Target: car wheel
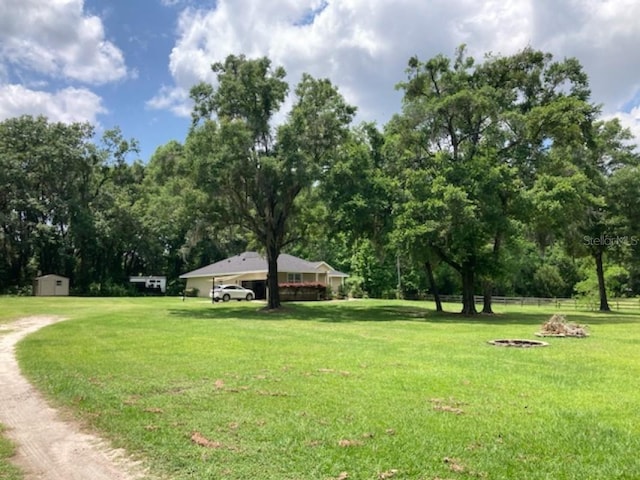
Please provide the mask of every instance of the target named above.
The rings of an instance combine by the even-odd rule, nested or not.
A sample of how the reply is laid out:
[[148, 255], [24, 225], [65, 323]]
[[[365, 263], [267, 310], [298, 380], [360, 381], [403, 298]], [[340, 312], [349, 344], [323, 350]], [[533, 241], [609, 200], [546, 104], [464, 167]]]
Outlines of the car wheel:
[[253, 294], [249, 293], [246, 296], [246, 300], [248, 301], [252, 301], [253, 299]]
[[225, 294], [222, 298], [224, 302], [228, 302], [230, 300], [230, 296], [229, 294]]

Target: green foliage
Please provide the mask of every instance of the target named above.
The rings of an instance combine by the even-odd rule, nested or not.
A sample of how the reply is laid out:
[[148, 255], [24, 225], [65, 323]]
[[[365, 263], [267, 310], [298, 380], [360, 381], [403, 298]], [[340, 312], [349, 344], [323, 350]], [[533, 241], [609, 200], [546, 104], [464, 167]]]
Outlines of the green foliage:
[[191, 152], [205, 168], [205, 174], [215, 195], [222, 222], [235, 224], [251, 233], [265, 251], [269, 270], [268, 276], [269, 308], [279, 308], [277, 281], [277, 260], [282, 248], [298, 239], [298, 233], [294, 227], [295, 217], [304, 206], [297, 201], [302, 192], [311, 188], [331, 162], [333, 153], [346, 137], [348, 126], [356, 110], [349, 106], [328, 79], [317, 80], [305, 73], [295, 90], [296, 99], [285, 123], [273, 134], [271, 123], [289, 88], [284, 80], [285, 72], [281, 67], [271, 68], [271, 62], [265, 58], [250, 60], [242, 56], [230, 56], [222, 63], [216, 63], [212, 67], [218, 78], [218, 86], [198, 85], [192, 89], [194, 125], [188, 143]]
[[341, 283], [338, 288], [337, 292], [335, 293], [335, 297], [338, 299], [346, 299], [348, 296], [348, 288], [346, 284], [345, 283]]
[[137, 294], [136, 290], [129, 284], [125, 285], [108, 281], [100, 284], [96, 283], [92, 283], [89, 287], [87, 295], [97, 297], [124, 297], [133, 296]]
[[[346, 280], [351, 287], [351, 292], [354, 297], [358, 297], [363, 295], [374, 298], [395, 298], [396, 294], [397, 280], [394, 276], [395, 257], [384, 256], [380, 257], [377, 253], [371, 241], [365, 239], [356, 244], [351, 258], [351, 270], [354, 280], [348, 279]], [[362, 279], [358, 282], [354, 279]]]
[[354, 298], [365, 298], [367, 295], [364, 289], [364, 279], [357, 275], [351, 275], [346, 281], [344, 287], [344, 291], [347, 296]]
[[556, 265], [543, 264], [535, 271], [533, 279], [535, 290], [536, 288], [536, 296], [545, 297], [555, 297], [562, 296], [561, 293], [565, 285], [559, 270]]
[[[582, 211], [584, 202], [594, 196], [590, 188], [589, 166], [593, 163], [575, 152], [576, 146], [586, 145], [594, 134], [590, 124], [597, 109], [588, 103], [589, 92], [586, 74], [575, 58], [555, 63], [550, 55], [527, 48], [509, 57], [488, 55], [480, 65], [460, 47], [452, 60], [441, 54], [423, 63], [415, 56], [409, 62], [406, 81], [398, 86], [404, 93], [403, 113], [392, 120], [387, 130], [395, 145], [404, 151], [398, 161], [402, 191], [396, 210], [397, 243], [405, 245], [414, 258], [424, 260], [438, 258], [461, 275], [464, 313], [475, 313], [473, 296], [480, 280], [486, 291], [495, 288], [505, 274], [505, 250], [511, 247], [521, 230], [518, 225], [531, 223], [538, 234], [555, 232]], [[538, 286], [547, 291], [562, 287], [559, 275], [550, 267], [544, 267], [537, 275]]]
[[57, 273], [73, 278], [77, 291], [86, 292], [91, 282], [113, 276], [112, 264], [105, 264], [107, 259], [103, 247], [108, 242], [108, 226], [99, 223], [115, 183], [130, 167], [125, 163], [126, 155], [136, 149], [136, 141], [125, 141], [118, 129], [106, 131], [100, 141], [95, 142], [92, 125], [76, 123], [68, 124], [50, 122], [44, 117], [23, 116], [0, 122], [0, 182], [3, 186], [3, 193], [0, 199], [0, 248], [3, 252], [0, 270], [4, 275], [0, 280], [0, 291], [6, 290], [9, 285], [28, 286], [37, 274]]
[[330, 213], [331, 225], [334, 232], [340, 231], [347, 235], [349, 243], [353, 245], [361, 238], [367, 238], [381, 251], [388, 242], [388, 235], [393, 224], [392, 212], [394, 183], [388, 173], [388, 167], [384, 152], [384, 135], [372, 124], [363, 124], [352, 131], [350, 137], [340, 150], [336, 159], [325, 176], [321, 188]]
[[199, 293], [199, 289], [197, 288], [189, 288], [184, 290], [184, 295], [187, 297], [198, 297]]
[[[350, 127], [356, 108], [348, 104], [331, 81], [304, 74], [293, 90], [291, 110], [281, 111], [290, 90], [285, 71], [267, 59], [232, 55], [212, 66], [218, 82], [193, 86], [193, 126], [183, 144], [174, 139], [159, 147], [146, 164], [132, 160], [138, 146], [116, 127], [97, 138], [90, 124], [49, 122], [46, 118], [26, 116], [0, 121], [0, 292], [31, 294], [31, 283], [36, 274], [56, 273], [71, 277], [74, 294], [123, 295], [128, 293], [123, 279], [138, 274], [167, 275], [170, 295], [183, 291], [178, 275], [253, 247], [265, 252], [273, 271], [280, 251], [325, 262], [352, 275], [351, 294], [375, 297], [419, 297], [426, 292], [463, 295], [463, 312], [474, 313], [473, 293], [571, 297], [577, 282], [591, 276], [578, 273], [578, 259], [589, 258], [588, 268], [595, 270], [601, 306], [607, 306], [606, 294], [640, 294], [639, 164], [630, 133], [616, 120], [598, 120], [599, 108], [589, 102], [588, 78], [577, 59], [554, 60], [550, 54], [528, 48], [509, 56], [488, 54], [478, 62], [461, 46], [451, 58], [441, 54], [425, 61], [415, 57], [409, 59], [406, 80], [397, 86], [404, 94], [402, 110], [383, 129], [371, 123]], [[625, 274], [604, 275], [612, 266], [620, 266]], [[593, 286], [579, 285], [580, 293], [593, 292]], [[284, 120], [276, 127], [276, 114]]]
[[316, 300], [325, 300], [331, 297], [331, 292], [329, 287], [322, 283], [312, 282], [290, 283], [279, 283], [280, 296], [283, 301]]
[[167, 296], [174, 296], [183, 295], [185, 288], [185, 281], [181, 279], [176, 279], [167, 282], [166, 293]]
[[0, 200], [0, 221], [3, 270], [7, 276], [0, 279], [0, 291], [12, 284], [22, 286], [29, 284], [38, 271], [68, 274], [67, 258], [70, 246], [65, 235], [77, 217], [75, 203], [81, 195], [85, 169], [90, 168], [93, 162], [88, 141], [94, 132], [88, 124], [74, 124], [50, 123], [43, 117], [22, 116], [0, 122], [0, 180], [3, 190]]
[[[625, 297], [629, 295], [628, 285], [629, 279], [629, 272], [623, 265], [611, 264], [604, 269], [604, 276], [608, 297], [615, 298]], [[596, 272], [589, 263], [584, 263], [582, 270], [583, 278], [575, 284], [576, 295], [589, 299], [594, 305], [599, 298], [599, 286]]]
[[579, 266], [575, 259], [568, 254], [561, 244], [556, 242], [545, 248], [541, 248], [534, 240], [521, 237], [517, 243], [510, 245], [506, 251], [504, 262], [506, 270], [500, 287], [500, 295], [517, 296], [548, 297], [571, 298], [574, 294], [573, 286], [580, 280]]

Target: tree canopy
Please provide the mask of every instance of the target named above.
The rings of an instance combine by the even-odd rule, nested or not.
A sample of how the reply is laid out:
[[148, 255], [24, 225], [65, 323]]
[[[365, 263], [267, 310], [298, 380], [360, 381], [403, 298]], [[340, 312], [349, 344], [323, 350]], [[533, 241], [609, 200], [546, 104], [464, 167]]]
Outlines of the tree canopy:
[[399, 138], [398, 144], [404, 151], [401, 171], [404, 201], [399, 204], [399, 226], [414, 244], [419, 237], [425, 249], [458, 272], [461, 278], [464, 314], [476, 314], [474, 295], [478, 281], [482, 284], [485, 300], [483, 312], [491, 313], [491, 296], [495, 280], [500, 276], [503, 252], [518, 232], [517, 224], [530, 221], [530, 192], [550, 175], [582, 176], [580, 169], [564, 168], [582, 160], [570, 158], [569, 147], [586, 142], [595, 108], [587, 103], [589, 93], [587, 79], [578, 62], [573, 59], [555, 63], [551, 56], [528, 48], [510, 57], [488, 56], [480, 65], [460, 46], [454, 59], [439, 55], [425, 62], [415, 57], [409, 60], [406, 81], [397, 86], [404, 91], [403, 112], [392, 120], [388, 128], [389, 134]]
[[493, 295], [591, 296], [601, 310], [609, 309], [609, 296], [640, 294], [638, 198], [640, 191], [637, 145], [617, 120], [602, 120], [599, 107], [591, 102], [588, 78], [577, 58], [558, 59], [529, 47], [509, 56], [488, 54], [479, 60], [470, 56], [463, 45], [451, 57], [440, 54], [428, 59], [408, 58], [406, 77], [397, 87], [404, 95], [398, 113], [385, 125], [353, 122], [357, 108], [349, 104], [330, 80], [303, 74], [295, 86], [288, 84], [285, 70], [265, 57], [253, 59], [234, 54], [211, 66], [217, 80], [192, 87], [192, 126], [186, 138], [169, 141], [143, 162], [136, 158], [137, 144], [116, 128], [97, 136], [92, 124], [52, 122], [43, 117], [24, 116], [0, 121], [0, 291], [26, 292], [37, 274], [55, 272], [71, 277], [74, 294], [126, 294], [127, 277], [140, 274], [168, 275], [171, 294], [182, 291], [181, 274], [253, 247], [263, 252], [268, 260], [268, 309], [280, 307], [277, 258], [284, 251], [313, 260], [325, 260], [351, 275], [340, 294], [420, 298], [432, 294], [440, 310], [439, 294], [461, 294], [463, 314], [477, 314], [476, 296], [483, 297], [482, 312], [491, 313]]
[[272, 125], [274, 116], [279, 110], [288, 90], [283, 67], [271, 68], [271, 62], [265, 58], [253, 60], [231, 55], [222, 63], [215, 63], [211, 68], [217, 73], [218, 85], [199, 84], [191, 90], [194, 101], [194, 126], [189, 137], [192, 154], [203, 159], [215, 177], [211, 186], [217, 197], [215, 205], [227, 222], [235, 223], [253, 234], [266, 253], [268, 268], [267, 286], [268, 292], [268, 308], [273, 309], [280, 307], [278, 280], [277, 260], [283, 248], [298, 238], [297, 233], [292, 227], [292, 219], [302, 207], [297, 200], [304, 189], [310, 189], [333, 159], [336, 150], [347, 136], [349, 126], [356, 109], [347, 104], [329, 80], [317, 79], [305, 74], [295, 90], [296, 99], [285, 123], [276, 128]]

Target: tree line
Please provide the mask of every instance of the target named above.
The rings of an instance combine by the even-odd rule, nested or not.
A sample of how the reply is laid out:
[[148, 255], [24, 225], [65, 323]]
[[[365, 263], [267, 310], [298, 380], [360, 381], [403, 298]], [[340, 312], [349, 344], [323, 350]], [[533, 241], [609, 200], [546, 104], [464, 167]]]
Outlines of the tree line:
[[608, 310], [608, 296], [634, 296], [640, 291], [638, 199], [640, 192], [638, 157], [630, 133], [615, 120], [601, 120], [600, 107], [590, 100], [588, 77], [577, 59], [554, 60], [550, 54], [527, 48], [511, 56], [486, 55], [480, 63], [461, 46], [451, 58], [441, 54], [424, 61], [415, 56], [407, 61], [406, 78], [396, 86], [404, 94], [400, 110], [386, 125], [354, 124], [356, 106], [350, 105], [330, 81], [305, 74], [293, 90], [291, 110], [281, 112], [289, 91], [285, 70], [265, 58], [251, 59], [236, 54], [212, 65], [218, 81], [194, 86], [192, 126], [183, 143], [173, 140], [158, 148], [146, 163], [136, 159], [137, 145], [116, 128], [96, 138], [92, 125], [53, 123], [42, 117], [25, 116], [0, 122], [0, 291], [25, 291], [40, 272], [70, 276], [76, 294], [116, 295], [126, 293], [128, 276], [143, 274], [167, 274], [171, 293], [182, 291], [178, 275], [249, 248], [263, 250], [268, 262], [269, 308], [279, 308], [276, 258], [284, 251], [310, 259], [321, 259], [351, 274], [347, 287], [352, 295], [417, 297], [427, 292], [433, 295], [440, 310], [439, 294], [462, 294], [462, 313], [477, 314], [474, 295], [483, 295], [482, 312], [492, 312], [492, 295], [589, 296], [597, 300], [601, 310]]

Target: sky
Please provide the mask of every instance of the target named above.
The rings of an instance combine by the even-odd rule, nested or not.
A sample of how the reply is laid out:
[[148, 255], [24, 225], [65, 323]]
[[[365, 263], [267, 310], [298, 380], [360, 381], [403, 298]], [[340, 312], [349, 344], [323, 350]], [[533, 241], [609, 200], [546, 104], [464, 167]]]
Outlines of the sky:
[[267, 55], [275, 65], [284, 67], [292, 91], [304, 72], [333, 81], [348, 101], [358, 107], [357, 121], [374, 121], [382, 126], [401, 109], [401, 94], [393, 87], [404, 79], [408, 59], [416, 54], [423, 61], [441, 53], [451, 57], [462, 42], [470, 54], [480, 60], [488, 52], [509, 56], [527, 46], [552, 53], [554, 58], [577, 57], [590, 77], [592, 101], [602, 106], [602, 118], [616, 117], [640, 139], [640, 4], [635, 0], [88, 0], [0, 0], [0, 120], [25, 114], [44, 115], [53, 121], [94, 123], [98, 132], [118, 126], [126, 138], [136, 138], [141, 146], [139, 158], [146, 163], [156, 148], [172, 140], [184, 141], [190, 122], [189, 88], [201, 81], [216, 82], [210, 65], [240, 52], [251, 58]]

